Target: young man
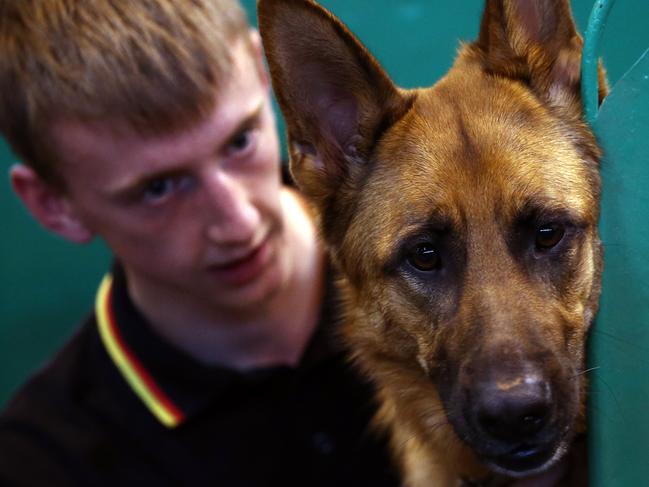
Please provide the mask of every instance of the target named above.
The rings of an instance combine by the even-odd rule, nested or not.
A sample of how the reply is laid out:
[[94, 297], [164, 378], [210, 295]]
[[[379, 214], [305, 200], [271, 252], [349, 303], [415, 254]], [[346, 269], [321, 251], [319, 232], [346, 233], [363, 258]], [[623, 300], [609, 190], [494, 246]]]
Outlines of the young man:
[[373, 409], [369, 387], [352, 372], [335, 340], [334, 308], [324, 255], [318, 245], [308, 211], [297, 194], [281, 183], [278, 144], [258, 39], [235, 0], [90, 0], [6, 1], [0, 9], [0, 129], [24, 163], [10, 170], [15, 192], [41, 226], [73, 242], [82, 243], [100, 235], [114, 252], [116, 263], [98, 290], [95, 312], [54, 360], [19, 392], [0, 417], [0, 485], [205, 485], [242, 486], [393, 485], [382, 446], [367, 430]]

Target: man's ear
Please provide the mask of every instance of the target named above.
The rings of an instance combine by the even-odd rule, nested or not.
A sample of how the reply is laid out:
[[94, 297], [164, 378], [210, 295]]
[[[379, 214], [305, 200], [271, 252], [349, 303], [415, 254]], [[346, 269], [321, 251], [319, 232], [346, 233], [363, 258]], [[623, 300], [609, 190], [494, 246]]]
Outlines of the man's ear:
[[30, 168], [21, 164], [16, 164], [10, 170], [10, 179], [14, 191], [34, 218], [46, 229], [74, 243], [86, 243], [93, 239], [94, 234], [77, 216], [68, 199], [62, 192], [43, 180]]

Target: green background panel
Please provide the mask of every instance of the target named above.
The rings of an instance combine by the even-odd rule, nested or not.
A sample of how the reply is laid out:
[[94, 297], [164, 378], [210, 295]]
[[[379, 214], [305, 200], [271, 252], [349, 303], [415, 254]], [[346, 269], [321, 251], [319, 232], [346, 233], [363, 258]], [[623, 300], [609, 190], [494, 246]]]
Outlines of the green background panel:
[[[600, 313], [592, 335], [591, 361], [591, 431], [593, 487], [623, 487], [649, 484], [649, 422], [646, 415], [649, 410], [649, 219], [649, 50], [634, 66], [614, 87], [602, 106], [594, 126], [605, 154], [602, 166], [603, 186], [601, 233], [605, 249], [605, 265]], [[624, 1], [619, 1], [615, 8], [624, 8]]]
[[[11, 393], [60, 346], [91, 308], [95, 289], [110, 260], [109, 254], [100, 242], [84, 246], [74, 246], [49, 235], [30, 219], [12, 193], [6, 175], [8, 168], [15, 160], [6, 147], [0, 144], [0, 210], [5, 217], [0, 229], [0, 406]], [[470, 40], [477, 35], [482, 0], [443, 1], [425, 0], [391, 0], [328, 0], [321, 3], [340, 17], [372, 51], [397, 83], [405, 87], [432, 85], [450, 66], [460, 40]], [[603, 54], [611, 80], [617, 80], [649, 46], [649, 33], [646, 28], [649, 17], [649, 3], [645, 0], [620, 0], [611, 17], [605, 36]], [[584, 29], [592, 4], [591, 0], [573, 0], [573, 8], [580, 30]], [[254, 18], [254, 0], [245, 0], [245, 6]]]

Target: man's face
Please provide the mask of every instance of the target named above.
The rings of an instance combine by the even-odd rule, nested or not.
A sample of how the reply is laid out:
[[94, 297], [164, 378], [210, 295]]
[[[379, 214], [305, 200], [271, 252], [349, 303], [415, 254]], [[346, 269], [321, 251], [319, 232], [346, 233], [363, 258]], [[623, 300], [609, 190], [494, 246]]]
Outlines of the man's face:
[[220, 89], [216, 106], [208, 119], [184, 132], [165, 136], [143, 137], [123, 129], [115, 131], [109, 124], [94, 126], [60, 121], [53, 126], [53, 135], [66, 161], [61, 170], [67, 186], [67, 197], [73, 211], [88, 229], [103, 237], [127, 271], [131, 286], [141, 287], [163, 299], [177, 298], [207, 303], [219, 309], [245, 309], [268, 299], [287, 277], [287, 263], [284, 241], [284, 217], [280, 199], [281, 192], [278, 143], [266, 80], [261, 78], [253, 55], [241, 41], [233, 51], [235, 61], [230, 79]]

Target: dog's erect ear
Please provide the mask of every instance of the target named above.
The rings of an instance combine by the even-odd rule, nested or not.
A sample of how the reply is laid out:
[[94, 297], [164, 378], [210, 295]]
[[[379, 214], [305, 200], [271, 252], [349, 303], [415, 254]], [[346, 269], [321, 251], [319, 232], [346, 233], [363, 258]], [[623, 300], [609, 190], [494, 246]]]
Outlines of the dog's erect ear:
[[[554, 106], [580, 111], [580, 73], [581, 53], [583, 42], [576, 29], [568, 0], [487, 0], [482, 20], [480, 34], [476, 44], [484, 53], [485, 66], [488, 71], [525, 81], [540, 98]], [[600, 85], [605, 89], [605, 82]], [[601, 75], [604, 82], [602, 70]]]
[[380, 133], [404, 114], [409, 105], [408, 98], [402, 95], [373, 57], [340, 21], [323, 8], [309, 0], [259, 0], [257, 4], [260, 30], [276, 95], [287, 125], [291, 155], [291, 170], [302, 190], [317, 201], [329, 196], [345, 179], [350, 177], [364, 165]]

